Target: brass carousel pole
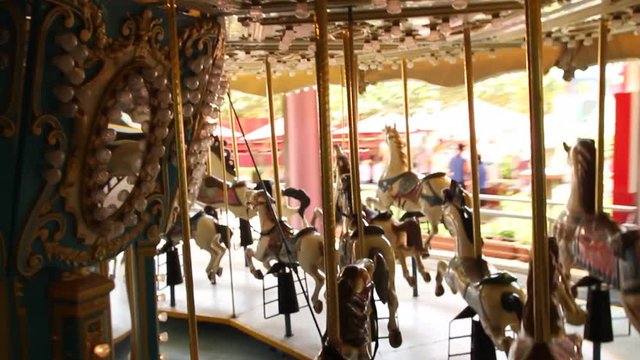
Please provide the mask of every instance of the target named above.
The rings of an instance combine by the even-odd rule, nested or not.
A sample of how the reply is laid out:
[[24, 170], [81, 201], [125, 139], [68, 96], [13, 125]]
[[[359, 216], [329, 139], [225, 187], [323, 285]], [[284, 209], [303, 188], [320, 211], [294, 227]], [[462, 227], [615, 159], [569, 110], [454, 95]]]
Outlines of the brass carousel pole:
[[[353, 37], [353, 22], [349, 16], [348, 28], [343, 32], [343, 38], [345, 58], [345, 65], [347, 93], [350, 147], [351, 175], [352, 211], [355, 215], [358, 237], [358, 245], [356, 248], [356, 259], [364, 258], [366, 252], [365, 247], [361, 208], [360, 187], [359, 160], [358, 121], [357, 98], [358, 100], [358, 75], [357, 58], [354, 52]], [[349, 7], [349, 15], [353, 12]]]
[[184, 250], [183, 254], [184, 262], [185, 284], [187, 296], [187, 310], [189, 334], [190, 352], [190, 359], [195, 360], [199, 359], [198, 348], [198, 337], [193, 288], [192, 265], [190, 244], [191, 234], [188, 204], [187, 171], [185, 148], [185, 140], [183, 120], [182, 105], [180, 63], [179, 54], [176, 9], [175, 0], [168, 0], [168, 12], [170, 31], [170, 45], [172, 93], [174, 110], [174, 123], [176, 139], [176, 150], [177, 148], [179, 186], [178, 193], [181, 216], [183, 246]]
[[[345, 99], [344, 91], [346, 86], [345, 81], [346, 74], [345, 73], [345, 66], [340, 66], [341, 86], [341, 111], [342, 115], [341, 120], [341, 128], [347, 127], [348, 119], [348, 114], [345, 118], [345, 101], [348, 101], [348, 99]], [[342, 134], [341, 139], [342, 145], [347, 144], [348, 140], [348, 133]]]
[[[231, 237], [229, 223], [229, 204], [228, 191], [227, 186], [222, 186], [223, 190], [224, 206], [226, 218], [226, 225], [227, 239], [231, 245]], [[232, 317], [235, 318], [236, 316], [235, 305], [234, 286], [232, 265], [231, 252], [231, 247], [229, 247], [229, 267], [230, 279], [231, 293], [232, 313]], [[227, 175], [225, 159], [222, 126], [220, 124], [219, 128], [220, 137], [219, 146], [221, 157], [223, 163], [222, 172], [223, 183], [226, 184], [227, 182]], [[221, 117], [218, 122], [221, 124]], [[216, 274], [211, 274], [215, 278]]]
[[598, 119], [598, 135], [596, 148], [597, 152], [596, 164], [597, 166], [596, 177], [595, 212], [599, 213], [603, 212], [604, 175], [604, 126], [605, 108], [606, 86], [607, 45], [608, 29], [607, 21], [604, 16], [600, 19], [599, 34], [598, 60], [599, 70]]
[[[403, 98], [404, 108], [405, 126], [406, 148], [408, 171], [412, 171], [411, 143], [409, 117], [410, 117], [409, 110], [408, 81], [408, 69], [407, 62], [406, 58], [403, 58], [401, 64], [401, 77], [403, 85]], [[412, 270], [412, 276], [417, 279], [417, 264], [415, 258], [411, 256]], [[413, 297], [418, 297], [418, 282], [416, 281], [413, 287]]]
[[543, 89], [542, 77], [543, 73], [541, 66], [542, 50], [541, 0], [525, 0], [526, 16], [527, 67], [528, 73], [531, 144], [533, 233], [533, 284], [534, 294], [528, 294], [533, 297], [534, 305], [534, 341], [539, 344], [546, 344], [550, 338], [550, 308], [548, 248], [546, 209], [544, 140]]
[[332, 153], [329, 90], [328, 38], [327, 9], [327, 0], [317, 0], [315, 4], [316, 40], [316, 67], [318, 102], [318, 110], [320, 126], [321, 154], [322, 196], [322, 206], [324, 210], [323, 224], [324, 228], [324, 260], [326, 279], [327, 318], [327, 335], [329, 344], [336, 346], [340, 343], [339, 317], [337, 285], [337, 273], [335, 237], [335, 215], [332, 178]]
[[409, 111], [408, 86], [408, 82], [407, 73], [408, 71], [406, 58], [403, 58], [401, 65], [401, 77], [403, 85], [403, 99], [404, 109], [405, 125], [406, 147], [406, 151], [408, 167], [408, 171], [412, 170], [411, 144], [410, 140]]
[[481, 239], [479, 187], [478, 160], [475, 126], [474, 92], [473, 75], [473, 63], [471, 42], [469, 26], [465, 24], [464, 29], [464, 59], [465, 81], [468, 105], [469, 125], [470, 153], [471, 158], [470, 161], [471, 166], [472, 186], [473, 218], [474, 254], [477, 259], [482, 256], [482, 247], [483, 243]]
[[282, 219], [282, 202], [280, 184], [278, 159], [277, 138], [275, 128], [275, 118], [273, 100], [272, 75], [271, 67], [268, 57], [265, 60], [266, 84], [266, 89], [268, 102], [269, 120], [271, 136], [271, 145], [275, 187], [273, 190], [275, 194], [276, 206], [278, 218]]

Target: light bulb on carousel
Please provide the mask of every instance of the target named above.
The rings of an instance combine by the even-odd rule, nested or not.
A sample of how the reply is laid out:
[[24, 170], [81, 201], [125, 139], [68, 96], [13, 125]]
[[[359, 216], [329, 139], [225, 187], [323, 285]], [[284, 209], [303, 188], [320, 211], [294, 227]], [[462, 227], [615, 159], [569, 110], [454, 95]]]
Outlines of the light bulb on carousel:
[[95, 346], [93, 350], [94, 355], [95, 355], [99, 358], [106, 358], [110, 355], [111, 351], [111, 347], [109, 344], [103, 343], [105, 344], [100, 344]]
[[468, 5], [468, 1], [466, 0], [452, 0], [451, 3], [452, 8], [456, 10], [461, 10], [466, 9]]
[[390, 33], [393, 38], [397, 38], [401, 37], [402, 33], [400, 23], [399, 21], [394, 21], [391, 28]]
[[387, 13], [394, 15], [399, 14], [402, 12], [402, 8], [400, 0], [388, 0], [387, 3], [386, 7]]
[[253, 22], [257, 22], [261, 20], [264, 16], [261, 5], [259, 1], [253, 1], [249, 11], [249, 14]]
[[387, 5], [387, 0], [372, 0], [371, 2], [372, 6], [377, 8], [386, 7]]
[[306, 0], [297, 0], [297, 2], [295, 12], [295, 16], [299, 19], [304, 19], [308, 18], [310, 14], [309, 11], [308, 4]]

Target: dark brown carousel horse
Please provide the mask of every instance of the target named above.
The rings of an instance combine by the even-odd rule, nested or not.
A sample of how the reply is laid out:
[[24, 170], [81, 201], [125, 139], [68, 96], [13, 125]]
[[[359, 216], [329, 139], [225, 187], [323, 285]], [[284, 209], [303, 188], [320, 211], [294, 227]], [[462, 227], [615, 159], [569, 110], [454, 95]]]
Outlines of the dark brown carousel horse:
[[[572, 167], [571, 193], [566, 208], [554, 224], [553, 232], [559, 243], [559, 256], [563, 271], [564, 280], [568, 285], [570, 281], [570, 270], [576, 263], [585, 268], [593, 275], [621, 290], [621, 299], [629, 320], [638, 331], [640, 331], [640, 241], [639, 231], [628, 226], [618, 224], [605, 213], [595, 213], [595, 196], [596, 150], [594, 141], [590, 139], [579, 139], [574, 147], [564, 146], [569, 155], [569, 162]], [[575, 292], [570, 298], [575, 306]]]
[[[549, 271], [550, 333], [550, 342], [543, 347], [536, 347], [534, 340], [534, 296], [529, 296], [526, 301], [523, 313], [523, 330], [509, 352], [510, 358], [519, 360], [530, 359], [546, 359], [563, 360], [582, 359], [582, 337], [573, 334], [567, 335], [564, 329], [564, 318], [561, 309], [562, 298], [564, 293], [563, 277], [560, 270], [558, 245], [555, 238], [549, 238], [549, 252], [548, 257]], [[534, 294], [533, 283], [533, 264], [530, 260], [527, 282], [527, 294]]]

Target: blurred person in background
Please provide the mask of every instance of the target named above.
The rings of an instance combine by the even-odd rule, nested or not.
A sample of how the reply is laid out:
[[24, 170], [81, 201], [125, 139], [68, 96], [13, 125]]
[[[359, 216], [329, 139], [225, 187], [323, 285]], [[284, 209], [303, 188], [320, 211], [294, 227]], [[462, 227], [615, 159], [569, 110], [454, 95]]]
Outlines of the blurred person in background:
[[457, 153], [450, 159], [449, 164], [449, 173], [450, 177], [466, 189], [465, 181], [468, 177], [469, 173], [469, 163], [466, 158], [464, 158], [462, 154], [465, 148], [465, 144], [459, 143]]

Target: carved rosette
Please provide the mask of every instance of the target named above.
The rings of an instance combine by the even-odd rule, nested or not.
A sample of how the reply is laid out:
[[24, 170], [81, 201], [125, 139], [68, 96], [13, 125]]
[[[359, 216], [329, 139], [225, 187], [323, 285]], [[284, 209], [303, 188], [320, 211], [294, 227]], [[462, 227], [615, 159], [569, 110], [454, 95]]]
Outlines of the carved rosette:
[[[171, 93], [168, 88], [168, 50], [164, 45], [164, 25], [148, 8], [124, 21], [119, 38], [109, 38], [101, 9], [90, 0], [49, 0], [52, 5], [43, 21], [36, 57], [35, 89], [47, 88], [51, 91], [34, 91], [33, 108], [36, 118], [32, 127], [33, 134], [47, 138], [46, 163], [43, 173], [45, 183], [26, 225], [20, 243], [17, 268], [26, 276], [32, 275], [48, 262], [65, 263], [72, 267], [85, 266], [114, 256], [133, 241], [157, 242], [159, 238], [158, 224], [165, 218], [166, 194], [159, 178], [173, 118]], [[205, 51], [214, 54], [214, 43], [220, 36], [218, 23], [206, 19], [182, 30], [181, 45], [183, 55], [192, 58]], [[59, 104], [49, 114], [41, 111], [45, 104], [40, 97], [53, 95]], [[192, 101], [197, 122], [203, 112], [202, 101]], [[204, 141], [199, 130], [192, 132], [194, 140]], [[43, 45], [45, 41], [55, 42], [55, 51]], [[200, 78], [208, 85], [210, 71]], [[66, 225], [70, 214], [73, 218], [72, 227]], [[65, 30], [53, 32], [62, 24]], [[55, 71], [58, 75], [43, 77]], [[55, 83], [38, 83], [47, 80]]]

